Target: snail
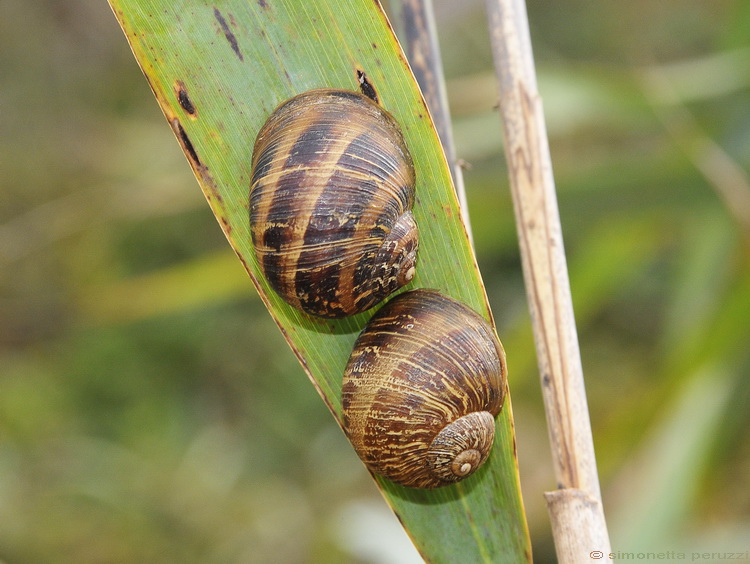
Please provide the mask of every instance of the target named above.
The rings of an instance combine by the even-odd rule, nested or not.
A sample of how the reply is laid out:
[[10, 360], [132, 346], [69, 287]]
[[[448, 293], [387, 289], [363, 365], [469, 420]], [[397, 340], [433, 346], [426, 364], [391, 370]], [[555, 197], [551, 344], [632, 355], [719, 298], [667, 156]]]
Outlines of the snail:
[[477, 470], [489, 456], [494, 437], [495, 419], [503, 405], [506, 383], [506, 367], [504, 351], [490, 324], [468, 306], [432, 290], [419, 289], [400, 294], [385, 305], [373, 316], [358, 337], [344, 373], [342, 393], [343, 428], [357, 453], [369, 469], [405, 486], [424, 488], [442, 487], [464, 479]]
[[415, 173], [413, 163], [399, 126], [393, 117], [376, 103], [363, 95], [351, 91], [327, 89], [307, 91], [283, 103], [272, 113], [258, 134], [253, 151], [251, 187], [249, 200], [251, 237], [261, 270], [272, 288], [289, 304], [306, 313], [329, 318], [345, 317], [367, 310], [414, 278], [418, 245], [418, 230], [411, 211], [415, 197]]

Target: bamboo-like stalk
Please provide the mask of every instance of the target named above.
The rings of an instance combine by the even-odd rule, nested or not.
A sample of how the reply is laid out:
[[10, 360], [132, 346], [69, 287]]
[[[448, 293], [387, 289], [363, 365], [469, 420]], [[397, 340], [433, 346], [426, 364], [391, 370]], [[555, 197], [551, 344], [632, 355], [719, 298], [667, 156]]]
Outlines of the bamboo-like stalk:
[[451, 127], [451, 119], [433, 9], [432, 0], [391, 0], [390, 5], [394, 15], [395, 29], [430, 112], [448, 163], [459, 202], [463, 221], [469, 237], [472, 242], [472, 234], [462, 170], [458, 160]]
[[542, 104], [538, 93], [524, 0], [486, 0], [490, 30], [500, 93], [500, 104], [512, 193], [526, 286], [530, 309], [558, 490], [545, 493], [559, 562], [577, 564], [610, 553], [610, 545], [602, 504], [563, 243]]

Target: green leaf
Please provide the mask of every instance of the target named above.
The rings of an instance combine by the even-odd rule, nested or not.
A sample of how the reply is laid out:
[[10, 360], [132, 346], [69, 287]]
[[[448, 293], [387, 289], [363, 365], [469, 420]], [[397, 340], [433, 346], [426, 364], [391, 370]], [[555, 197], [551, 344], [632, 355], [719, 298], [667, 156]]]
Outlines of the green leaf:
[[[357, 71], [365, 72], [384, 106], [401, 124], [417, 170], [417, 201], [414, 212], [420, 231], [420, 251], [417, 275], [410, 286], [436, 288], [490, 317], [483, 286], [460, 216], [445, 159], [421, 96], [388, 23], [376, 2], [364, 1], [285, 2], [234, 0], [216, 2], [140, 0], [109, 0], [164, 114], [185, 152], [208, 201], [228, 239], [255, 284], [260, 295], [329, 409], [339, 421], [341, 376], [355, 339], [373, 311], [343, 320], [314, 319], [290, 308], [272, 291], [261, 276], [251, 245], [248, 221], [248, 199], [251, 153], [257, 131], [278, 103], [307, 89], [326, 87], [358, 90]], [[495, 445], [488, 464], [461, 484], [434, 491], [408, 490], [377, 477], [378, 484], [425, 559], [434, 562], [517, 562], [530, 560], [529, 540], [520, 492], [510, 400], [498, 419]]]

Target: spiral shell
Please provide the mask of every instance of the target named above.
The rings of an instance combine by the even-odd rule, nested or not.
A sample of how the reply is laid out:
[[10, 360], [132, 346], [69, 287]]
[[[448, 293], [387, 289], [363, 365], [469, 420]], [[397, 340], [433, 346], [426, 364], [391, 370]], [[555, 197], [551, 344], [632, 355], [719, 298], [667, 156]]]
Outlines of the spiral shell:
[[259, 132], [254, 148], [249, 208], [252, 241], [262, 270], [271, 287], [289, 304], [304, 312], [325, 317], [342, 317], [363, 312], [414, 278], [418, 245], [417, 227], [411, 211], [414, 201], [415, 175], [413, 163], [399, 127], [391, 115], [362, 94], [340, 90], [312, 90], [290, 99], [276, 109]]
[[465, 305], [434, 291], [421, 289], [400, 294], [376, 313], [359, 336], [345, 371], [342, 393], [344, 430], [358, 454], [371, 471], [385, 476], [402, 485], [423, 488], [441, 487], [461, 480], [473, 473], [489, 456], [494, 436], [495, 420], [503, 405], [506, 382], [506, 368], [504, 351], [491, 326], [481, 316]]

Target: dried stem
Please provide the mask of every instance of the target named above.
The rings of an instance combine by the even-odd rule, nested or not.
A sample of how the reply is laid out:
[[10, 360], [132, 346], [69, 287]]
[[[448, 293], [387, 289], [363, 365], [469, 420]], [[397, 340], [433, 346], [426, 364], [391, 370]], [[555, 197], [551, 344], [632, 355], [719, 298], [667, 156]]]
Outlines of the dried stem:
[[396, 30], [431, 114], [450, 168], [462, 215], [470, 240], [472, 235], [461, 166], [457, 156], [451, 128], [451, 120], [437, 35], [433, 12], [432, 0], [393, 0], [391, 5], [395, 13]]
[[524, 0], [487, 0], [491, 38], [500, 90], [500, 103], [509, 171], [525, 279], [537, 352], [558, 490], [545, 494], [559, 561], [564, 564], [589, 561], [592, 551], [611, 552], [602, 505], [570, 290], [544, 117], [537, 87]]

